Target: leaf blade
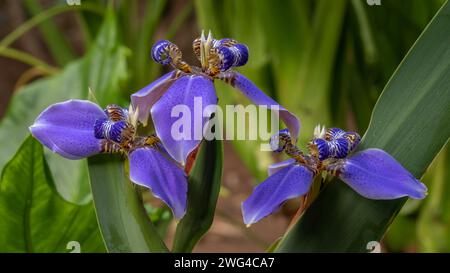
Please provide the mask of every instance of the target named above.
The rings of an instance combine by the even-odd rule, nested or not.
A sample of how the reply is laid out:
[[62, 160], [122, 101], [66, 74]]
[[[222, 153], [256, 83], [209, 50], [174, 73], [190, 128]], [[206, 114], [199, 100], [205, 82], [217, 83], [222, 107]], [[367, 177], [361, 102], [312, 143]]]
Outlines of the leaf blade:
[[202, 145], [193, 168], [189, 176], [188, 199], [188, 206], [186, 214], [177, 226], [173, 248], [173, 252], [191, 252], [195, 245], [211, 226], [218, 197], [221, 183], [222, 169], [222, 162], [223, 154], [221, 141], [214, 140], [212, 141], [205, 141]]
[[80, 245], [82, 252], [101, 252], [105, 250], [103, 241], [99, 232], [92, 203], [80, 206], [69, 203], [61, 198], [55, 190], [44, 158], [42, 146], [30, 136], [25, 141], [16, 154], [4, 169], [0, 183], [0, 215], [3, 220], [0, 226], [0, 248], [2, 252], [68, 252], [66, 245], [72, 241], [77, 241]]
[[167, 248], [161, 239], [146, 213], [141, 200], [134, 186], [129, 180], [124, 168], [123, 163], [119, 156], [114, 156], [109, 155], [98, 155], [88, 159], [89, 171], [93, 198], [95, 205], [97, 216], [101, 231], [109, 252], [167, 252]]

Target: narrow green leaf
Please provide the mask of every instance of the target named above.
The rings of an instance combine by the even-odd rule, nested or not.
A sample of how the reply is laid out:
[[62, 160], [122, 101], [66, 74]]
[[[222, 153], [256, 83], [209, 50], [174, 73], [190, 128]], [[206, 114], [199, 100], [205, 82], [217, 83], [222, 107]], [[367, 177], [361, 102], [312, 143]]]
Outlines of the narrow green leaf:
[[98, 155], [88, 159], [92, 193], [98, 220], [102, 234], [109, 252], [168, 252], [167, 248], [149, 218], [144, 208], [140, 196], [136, 190], [136, 186], [129, 181], [128, 176], [124, 169], [124, 164], [120, 157], [107, 154], [108, 155]]
[[[39, 28], [48, 47], [53, 57], [59, 65], [64, 66], [75, 58], [75, 54], [73, 49], [67, 41], [61, 31], [59, 31], [56, 25], [50, 20], [41, 23]], [[30, 0], [24, 0], [23, 3], [25, 7], [32, 15], [36, 15], [40, 13], [44, 10], [38, 1]]]
[[104, 244], [98, 228], [92, 203], [81, 206], [71, 204], [61, 198], [55, 189], [45, 161], [41, 144], [29, 136], [12, 159], [6, 166], [3, 171], [0, 183], [0, 216], [2, 220], [0, 226], [0, 252], [70, 252], [70, 244], [78, 244], [81, 252], [105, 252]]
[[[299, 67], [295, 74], [281, 82], [283, 85], [279, 87], [282, 96], [281, 103], [286, 107], [297, 113], [302, 121], [302, 132], [300, 139], [303, 143], [308, 139], [308, 135], [312, 133], [314, 128], [318, 123], [323, 124], [329, 124], [330, 116], [328, 104], [330, 95], [330, 89], [332, 92], [332, 79], [333, 69], [338, 51], [340, 38], [347, 5], [347, 0], [325, 1], [317, 1], [317, 6], [314, 14], [313, 29], [313, 34], [309, 40], [305, 41], [305, 53], [304, 58], [299, 60]], [[281, 79], [285, 77], [281, 69], [278, 72]]]
[[129, 91], [135, 91], [149, 83], [150, 76], [157, 76], [155, 75], [150, 75], [151, 67], [157, 66], [161, 66], [151, 60], [150, 55], [151, 48], [154, 42], [154, 36], [156, 29], [167, 3], [167, 0], [159, 0], [157, 1], [147, 2], [145, 17], [139, 29], [139, 33], [135, 45], [131, 48], [134, 48], [131, 62], [131, 66], [133, 69], [133, 79], [131, 82], [133, 90]]
[[212, 223], [221, 183], [223, 154], [221, 141], [214, 140], [204, 142], [201, 147], [194, 166], [190, 174], [188, 190], [188, 206], [186, 214], [178, 224], [174, 241], [173, 252], [190, 252], [203, 235], [208, 231]]
[[[375, 107], [370, 124], [359, 149], [373, 147], [382, 148], [394, 157], [416, 177], [421, 177], [432, 160], [447, 142], [450, 134], [450, 88], [450, 50], [448, 46], [450, 42], [450, 23], [450, 5], [447, 1], [422, 34], [388, 83]], [[369, 241], [379, 241], [406, 200], [405, 198], [387, 201], [378, 201], [366, 199], [358, 195], [343, 183], [335, 180], [320, 194], [318, 198], [292, 228], [287, 233], [277, 249], [278, 252], [327, 251], [339, 251], [365, 252]]]
[[189, 20], [192, 15], [192, 13], [194, 6], [193, 2], [189, 2], [185, 4], [185, 5], [177, 14], [175, 18], [171, 23], [165, 35], [166, 38], [170, 40], [171, 39], [177, 34], [180, 29], [184, 31], [183, 27], [188, 20]]
[[361, 39], [362, 45], [364, 52], [365, 61], [369, 64], [372, 64], [377, 56], [376, 55], [377, 52], [375, 46], [376, 45], [373, 38], [373, 34], [371, 26], [364, 7], [365, 3], [361, 1], [355, 0], [351, 0], [351, 4], [355, 13], [357, 21], [356, 21], [359, 28], [359, 32]]
[[97, 15], [102, 15], [104, 11], [100, 5], [94, 4], [93, 5], [92, 1], [88, 3], [83, 3], [83, 5], [77, 5], [73, 6], [65, 5], [54, 6], [43, 11], [31, 18], [19, 26], [13, 31], [4, 37], [0, 42], [0, 49], [5, 48], [11, 45], [15, 41], [27, 32], [36, 26], [57, 15], [66, 12], [75, 10], [88, 12], [89, 14], [96, 13], [92, 16], [100, 17]]
[[218, 38], [224, 35], [224, 30], [222, 24], [221, 25], [222, 19], [221, 12], [219, 12], [223, 10], [223, 2], [216, 1], [212, 0], [195, 0], [195, 7], [196, 15], [200, 30], [201, 29], [207, 31], [211, 30]]

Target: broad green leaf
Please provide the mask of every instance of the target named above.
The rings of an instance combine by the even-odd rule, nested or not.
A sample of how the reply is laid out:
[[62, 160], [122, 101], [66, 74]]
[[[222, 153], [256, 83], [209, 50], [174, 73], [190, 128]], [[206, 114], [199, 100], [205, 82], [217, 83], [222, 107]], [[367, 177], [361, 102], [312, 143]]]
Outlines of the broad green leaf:
[[98, 155], [88, 159], [89, 171], [92, 193], [98, 220], [102, 234], [109, 252], [166, 252], [168, 251], [157, 231], [151, 222], [142, 203], [142, 200], [135, 185], [128, 179], [128, 175], [125, 171], [123, 161], [117, 156], [107, 154], [105, 155]]
[[200, 239], [209, 229], [213, 221], [217, 201], [221, 183], [223, 159], [222, 142], [214, 140], [212, 141], [205, 141], [202, 145], [189, 177], [188, 198], [188, 205], [186, 214], [178, 224], [174, 241], [173, 252], [191, 252], [195, 245]]
[[78, 78], [82, 83], [83, 91], [88, 92], [89, 87], [93, 91], [95, 98], [103, 108], [108, 104], [118, 104], [128, 108], [129, 99], [126, 91], [121, 89], [125, 84], [129, 77], [127, 69], [127, 58], [130, 54], [130, 50], [121, 45], [117, 25], [116, 19], [112, 10], [108, 9], [103, 23], [95, 42], [91, 47], [84, 60], [82, 70], [83, 76]]
[[[61, 74], [47, 79], [40, 80], [27, 86], [21, 90], [13, 97], [6, 114], [0, 124], [0, 140], [4, 145], [0, 154], [0, 169], [12, 157], [20, 145], [22, 140], [29, 134], [28, 128], [39, 114], [43, 110], [51, 104], [71, 98], [81, 98], [86, 96], [80, 82], [77, 78], [82, 74], [81, 65], [80, 61], [67, 66]], [[54, 176], [55, 185], [63, 197], [67, 200], [79, 203], [85, 202], [88, 192], [79, 191], [84, 188], [87, 183], [87, 179], [82, 177], [79, 173], [83, 165], [83, 161], [70, 161], [54, 154], [48, 152], [48, 156], [51, 170], [61, 170], [63, 165], [73, 176], [67, 177], [69, 180]], [[68, 170], [72, 165], [74, 169]]]
[[80, 206], [69, 203], [61, 198], [55, 189], [44, 158], [43, 149], [40, 143], [30, 136], [24, 142], [16, 154], [3, 170], [0, 183], [0, 216], [2, 220], [0, 226], [0, 252], [70, 252], [70, 244], [79, 244], [81, 252], [105, 252], [104, 244], [98, 228], [92, 203]]
[[[127, 78], [126, 65], [127, 50], [119, 44], [114, 17], [109, 13], [95, 43], [85, 57], [68, 65], [60, 74], [34, 82], [26, 86], [15, 94], [10, 103], [6, 114], [0, 123], [0, 140], [3, 144], [2, 153], [0, 153], [0, 170], [12, 156], [28, 133], [28, 128], [39, 114], [51, 104], [71, 99], [86, 99], [88, 95], [88, 88], [92, 89], [98, 99], [105, 103], [122, 103], [120, 87]], [[70, 161], [46, 150], [45, 155], [49, 163], [57, 189], [66, 200], [79, 204], [87, 203], [90, 199], [86, 164], [86, 160]]]
[[[360, 149], [375, 147], [383, 149], [394, 157], [416, 177], [421, 177], [432, 160], [447, 142], [450, 135], [450, 88], [450, 49], [448, 45], [450, 41], [450, 23], [450, 5], [447, 1], [428, 26], [398, 68], [388, 83], [374, 109], [369, 127], [360, 145]], [[327, 251], [336, 251], [365, 252], [369, 241], [379, 241], [406, 200], [405, 198], [387, 201], [376, 201], [363, 198], [354, 192], [342, 182], [335, 180], [324, 189], [317, 199], [299, 220], [289, 230], [276, 250], [280, 252]]]
[[[109, 252], [164, 252], [168, 250], [148, 216], [143, 205], [142, 199], [137, 187], [131, 183], [125, 170], [123, 161], [118, 156], [108, 155], [98, 155], [88, 159], [88, 165], [92, 197], [94, 201], [98, 220], [102, 234]], [[120, 91], [117, 87], [111, 86], [112, 81], [105, 76], [111, 75], [126, 76], [125, 63], [122, 63], [122, 67], [118, 67], [106, 59], [94, 55], [91, 64], [96, 67], [95, 73], [97, 81], [97, 86], [101, 86], [102, 93], [95, 92], [95, 98], [100, 105], [106, 105], [120, 99]], [[97, 45], [98, 50], [113, 47], [107, 43], [111, 40], [117, 42], [117, 28], [114, 13], [110, 9], [105, 20], [103, 30], [100, 31], [99, 38]], [[106, 65], [108, 68], [104, 71], [100, 70]], [[111, 71], [111, 73], [104, 72]]]

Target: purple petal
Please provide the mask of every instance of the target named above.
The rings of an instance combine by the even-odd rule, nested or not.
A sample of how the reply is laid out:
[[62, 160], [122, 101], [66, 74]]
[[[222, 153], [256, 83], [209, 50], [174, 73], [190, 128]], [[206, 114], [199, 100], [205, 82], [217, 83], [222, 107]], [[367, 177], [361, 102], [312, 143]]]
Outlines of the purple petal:
[[148, 188], [152, 191], [153, 195], [162, 200], [172, 209], [175, 218], [179, 219], [183, 217], [186, 211], [187, 189], [187, 179], [183, 170], [155, 149], [151, 148], [138, 148], [129, 155], [130, 169], [130, 179], [137, 184]]
[[249, 99], [256, 105], [265, 105], [269, 107], [279, 106], [279, 111], [280, 117], [288, 128], [293, 138], [296, 140], [298, 137], [300, 129], [300, 122], [298, 118], [293, 114], [280, 105], [262, 91], [253, 83], [248, 79], [238, 72], [234, 72], [234, 80], [231, 84], [238, 89]]
[[176, 71], [171, 71], [135, 93], [131, 95], [131, 101], [134, 109], [138, 109], [138, 120], [145, 125], [147, 124], [149, 114], [151, 108], [158, 100], [170, 86], [175, 80]]
[[[199, 144], [203, 136], [203, 129], [208, 121], [210, 116], [215, 110], [217, 99], [213, 83], [210, 79], [202, 76], [184, 76], [175, 81], [166, 92], [151, 109], [152, 118], [155, 126], [156, 133], [171, 156], [183, 165], [185, 165], [187, 158], [190, 154]], [[208, 105], [213, 105], [209, 107], [205, 110]], [[202, 116], [205, 111], [205, 117]]]
[[303, 165], [290, 165], [269, 177], [255, 188], [249, 198], [242, 203], [242, 211], [245, 224], [250, 225], [269, 215], [279, 208], [283, 202], [289, 199], [301, 196], [307, 193], [312, 183], [313, 173]]
[[390, 155], [384, 151], [379, 149], [368, 149], [357, 153], [349, 158], [345, 159], [341, 168], [339, 168], [339, 177], [354, 190], [364, 197], [371, 199], [394, 199], [406, 196], [416, 199], [421, 199], [425, 197], [427, 190], [426, 186], [417, 179], [402, 166]]
[[53, 151], [68, 159], [81, 159], [96, 154], [100, 152], [100, 141], [94, 135], [94, 124], [96, 120], [106, 118], [104, 111], [97, 105], [89, 101], [83, 100], [69, 100], [64, 102], [51, 105], [38, 116], [33, 125], [29, 128], [33, 136], [37, 139], [44, 145]]
[[268, 175], [270, 176], [274, 174], [284, 168], [295, 163], [296, 162], [295, 159], [290, 158], [290, 159], [269, 165], [268, 170]]

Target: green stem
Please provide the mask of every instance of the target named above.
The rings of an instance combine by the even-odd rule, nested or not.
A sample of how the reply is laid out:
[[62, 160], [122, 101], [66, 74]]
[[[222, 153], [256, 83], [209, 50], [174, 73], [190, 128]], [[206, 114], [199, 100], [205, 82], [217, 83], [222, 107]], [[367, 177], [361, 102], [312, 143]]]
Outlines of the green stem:
[[4, 48], [0, 47], [0, 56], [6, 57], [17, 60], [30, 65], [30, 66], [37, 67], [46, 73], [50, 75], [55, 74], [60, 70], [56, 67], [51, 66], [44, 62], [36, 58], [31, 55], [21, 51], [15, 49], [9, 48]]
[[0, 48], [9, 46], [16, 40], [24, 34], [36, 26], [58, 14], [74, 10], [85, 10], [94, 12], [99, 14], [103, 14], [103, 10], [100, 6], [86, 3], [83, 3], [83, 5], [75, 6], [59, 6], [53, 7], [42, 12], [33, 17], [18, 27], [12, 32], [0, 41]]

